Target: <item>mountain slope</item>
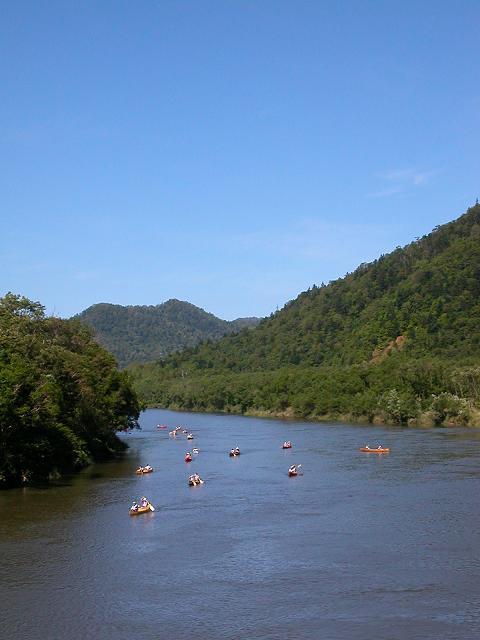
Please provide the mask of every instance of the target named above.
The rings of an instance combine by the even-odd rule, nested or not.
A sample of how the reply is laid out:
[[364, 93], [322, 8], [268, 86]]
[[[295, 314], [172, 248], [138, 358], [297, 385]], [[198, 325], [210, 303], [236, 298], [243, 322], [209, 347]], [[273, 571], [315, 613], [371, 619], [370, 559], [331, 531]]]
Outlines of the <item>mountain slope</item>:
[[[443, 382], [425, 383], [420, 391], [425, 397], [448, 388], [448, 394], [456, 390], [446, 378], [457, 364], [480, 364], [480, 206], [476, 205], [455, 221], [434, 229], [430, 234], [367, 265], [362, 265], [354, 272], [325, 286], [315, 287], [301, 294], [277, 313], [262, 321], [256, 329], [220, 340], [214, 347], [204, 344], [167, 360], [155, 369], [148, 365], [133, 372], [139, 389], [148, 401], [183, 406], [194, 398], [200, 409], [215, 375], [230, 375], [230, 389], [241, 383], [233, 374], [251, 374], [241, 382], [245, 388], [253, 378], [262, 379], [262, 384], [274, 388], [280, 371], [292, 372], [308, 386], [314, 372], [329, 369], [329, 375], [335, 377], [332, 371], [352, 372], [355, 367], [365, 369], [364, 385], [354, 385], [352, 392], [363, 396], [371, 383], [368, 377], [375, 376], [375, 391], [365, 409], [371, 416], [381, 394], [392, 389], [402, 368], [425, 359], [436, 361], [435, 370]], [[311, 393], [312, 415], [335, 410], [325, 405], [324, 381]], [[268, 399], [254, 399], [240, 410], [271, 409], [275, 403], [273, 390]], [[299, 389], [292, 395], [292, 380], [280, 392], [287, 395], [287, 405], [291, 407], [303, 392]], [[218, 408], [229, 407], [228, 390], [223, 383], [218, 390]], [[406, 387], [411, 403], [419, 395], [413, 376]], [[179, 393], [178, 377], [181, 372], [183, 386]], [[387, 361], [395, 361], [399, 371], [395, 371]], [[348, 400], [341, 410], [349, 411]], [[424, 374], [417, 370], [416, 376], [421, 378]]]
[[98, 341], [114, 355], [122, 367], [133, 362], [145, 362], [163, 357], [170, 353], [196, 344], [204, 340], [217, 340], [226, 334], [235, 332], [245, 327], [253, 326], [260, 321], [256, 318], [241, 318], [230, 322], [223, 320], [189, 303], [173, 299], [157, 306], [125, 306], [102, 303], [91, 306], [75, 317], [93, 329]]

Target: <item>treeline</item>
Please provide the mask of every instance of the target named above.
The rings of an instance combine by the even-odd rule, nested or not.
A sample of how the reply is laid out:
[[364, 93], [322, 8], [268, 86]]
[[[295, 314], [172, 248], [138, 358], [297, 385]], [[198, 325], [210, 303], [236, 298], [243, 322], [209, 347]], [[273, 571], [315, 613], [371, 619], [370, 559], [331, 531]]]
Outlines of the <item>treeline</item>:
[[51, 478], [83, 467], [91, 461], [108, 458], [124, 448], [115, 431], [134, 427], [139, 414], [139, 405], [128, 374], [117, 370], [114, 358], [93, 339], [91, 331], [79, 322], [46, 317], [42, 305], [22, 297], [8, 293], [0, 302], [0, 487], [7, 487]]
[[437, 359], [413, 360], [403, 353], [395, 352], [377, 364], [364, 364], [304, 368], [287, 367], [274, 371], [215, 373], [173, 375], [159, 365], [136, 368], [133, 373], [136, 387], [147, 404], [186, 410], [287, 416], [294, 417], [431, 426], [440, 425], [480, 424], [480, 366], [465, 365], [452, 367], [452, 363]]
[[224, 338], [215, 344], [207, 342], [156, 363], [131, 369], [135, 384], [143, 399], [150, 403], [181, 408], [286, 413], [299, 416], [349, 416], [370, 421], [443, 423], [456, 422], [475, 423], [478, 419], [477, 371], [480, 363], [480, 209], [478, 203], [454, 222], [436, 228], [430, 234], [367, 265], [362, 265], [354, 272], [327, 285], [314, 286], [265, 320], [255, 329]]
[[259, 318], [241, 318], [231, 321], [223, 320], [187, 302], [172, 299], [156, 306], [126, 306], [102, 303], [91, 306], [75, 317], [92, 328], [98, 341], [115, 356], [120, 366], [124, 367], [133, 362], [140, 363], [157, 359], [179, 350], [196, 345], [205, 340], [217, 340], [224, 336], [258, 324]]

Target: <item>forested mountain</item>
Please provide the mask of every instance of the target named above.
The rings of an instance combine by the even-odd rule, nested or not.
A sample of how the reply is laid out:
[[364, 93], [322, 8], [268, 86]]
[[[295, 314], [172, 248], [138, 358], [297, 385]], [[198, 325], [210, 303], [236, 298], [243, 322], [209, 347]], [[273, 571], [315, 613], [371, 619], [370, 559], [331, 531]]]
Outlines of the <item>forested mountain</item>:
[[237, 332], [246, 327], [254, 327], [260, 320], [256, 318], [242, 318], [232, 321], [225, 321], [187, 302], [172, 299], [155, 306], [125, 306], [102, 303], [93, 305], [75, 317], [92, 328], [99, 342], [113, 354], [121, 367], [133, 362], [140, 363], [157, 359], [184, 348], [193, 346], [204, 340], [217, 340], [227, 334]]
[[137, 386], [146, 402], [189, 408], [265, 412], [285, 411], [294, 415], [310, 416], [347, 414], [360, 419], [375, 420], [443, 422], [474, 420], [480, 385], [480, 207], [478, 203], [457, 220], [436, 228], [428, 235], [369, 264], [363, 264], [345, 277], [302, 293], [278, 312], [263, 320], [256, 329], [222, 339], [214, 345], [203, 344], [158, 363], [135, 368], [133, 373]]
[[135, 426], [139, 413], [139, 406], [127, 372], [119, 372], [113, 357], [94, 340], [90, 330], [77, 321], [46, 317], [42, 305], [8, 293], [0, 302], [0, 488], [42, 480], [81, 468], [91, 460], [107, 458], [125, 447], [116, 435], [116, 430], [125, 430]]

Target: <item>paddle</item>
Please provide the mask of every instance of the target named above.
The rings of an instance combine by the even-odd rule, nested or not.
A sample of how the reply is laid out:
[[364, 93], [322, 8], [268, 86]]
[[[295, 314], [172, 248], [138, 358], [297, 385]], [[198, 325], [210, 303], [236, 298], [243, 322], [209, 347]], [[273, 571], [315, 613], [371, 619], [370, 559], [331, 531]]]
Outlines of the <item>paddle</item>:
[[149, 503], [149, 507], [152, 512], [156, 511], [155, 510], [155, 509], [152, 504]]

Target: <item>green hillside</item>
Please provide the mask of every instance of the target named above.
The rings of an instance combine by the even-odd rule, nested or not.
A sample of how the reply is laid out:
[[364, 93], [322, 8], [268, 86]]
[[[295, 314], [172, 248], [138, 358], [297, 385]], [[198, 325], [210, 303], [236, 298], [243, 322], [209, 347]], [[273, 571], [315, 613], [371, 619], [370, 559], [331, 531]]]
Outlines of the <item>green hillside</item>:
[[232, 321], [225, 321], [189, 303], [173, 299], [155, 306], [125, 306], [103, 303], [93, 305], [75, 317], [92, 328], [99, 342], [113, 354], [122, 367], [133, 362], [141, 363], [160, 358], [184, 348], [193, 346], [204, 340], [217, 340], [226, 335], [257, 324], [259, 320], [255, 318], [242, 318]]
[[480, 207], [477, 203], [456, 221], [436, 228], [428, 235], [369, 264], [360, 265], [354, 272], [325, 286], [315, 287], [301, 294], [278, 312], [261, 322], [256, 329], [222, 339], [214, 345], [203, 344], [158, 363], [132, 369], [137, 388], [146, 402], [183, 408], [285, 413], [306, 416], [330, 416], [347, 415], [355, 419], [443, 423], [475, 420], [480, 376]]

